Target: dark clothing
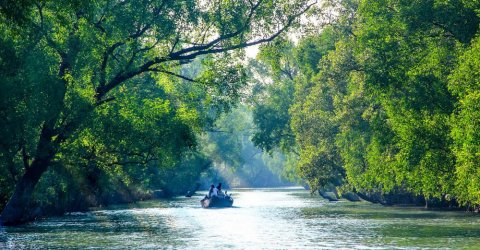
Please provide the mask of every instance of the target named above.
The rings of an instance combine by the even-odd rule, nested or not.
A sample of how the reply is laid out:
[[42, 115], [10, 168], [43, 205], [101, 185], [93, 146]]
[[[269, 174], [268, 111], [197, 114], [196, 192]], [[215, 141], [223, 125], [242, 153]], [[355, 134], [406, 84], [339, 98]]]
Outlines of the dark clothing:
[[211, 196], [212, 198], [213, 188], [212, 186], [209, 190], [208, 195], [209, 199]]

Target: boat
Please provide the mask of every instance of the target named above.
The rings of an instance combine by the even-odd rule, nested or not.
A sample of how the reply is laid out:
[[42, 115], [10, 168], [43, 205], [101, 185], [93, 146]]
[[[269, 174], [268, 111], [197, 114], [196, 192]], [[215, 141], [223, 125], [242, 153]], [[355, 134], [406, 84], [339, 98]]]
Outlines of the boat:
[[233, 204], [234, 199], [230, 197], [232, 196], [227, 195], [222, 197], [220, 196], [215, 196], [208, 198], [206, 197], [200, 201], [203, 208], [218, 207], [231, 207]]

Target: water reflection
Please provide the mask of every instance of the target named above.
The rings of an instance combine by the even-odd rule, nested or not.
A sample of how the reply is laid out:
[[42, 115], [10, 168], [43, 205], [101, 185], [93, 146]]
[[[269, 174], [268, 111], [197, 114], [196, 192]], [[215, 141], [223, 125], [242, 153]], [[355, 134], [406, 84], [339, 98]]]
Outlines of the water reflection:
[[0, 228], [0, 248], [14, 249], [23, 248], [54, 248], [143, 249], [171, 248], [176, 249], [211, 249], [215, 248], [252, 249], [320, 249], [343, 248], [371, 249], [450, 248], [474, 248], [480, 245], [480, 218], [461, 212], [439, 212], [405, 208], [387, 208], [366, 203], [335, 202], [329, 203], [318, 197], [310, 197], [308, 192], [300, 189], [239, 189], [231, 191], [235, 200], [234, 207], [222, 209], [201, 209], [199, 201], [202, 195], [190, 198], [181, 197], [169, 200], [143, 202], [135, 204], [111, 207], [84, 213], [71, 213], [64, 216], [38, 221], [19, 227]]

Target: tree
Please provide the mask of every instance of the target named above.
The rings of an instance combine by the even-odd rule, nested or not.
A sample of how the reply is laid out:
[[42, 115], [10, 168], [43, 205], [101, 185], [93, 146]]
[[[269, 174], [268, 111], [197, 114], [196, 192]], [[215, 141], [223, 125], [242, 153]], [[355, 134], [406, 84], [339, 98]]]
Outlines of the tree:
[[[373, 141], [371, 151], [379, 153], [373, 159], [390, 159], [386, 162], [382, 162], [383, 173], [389, 173], [379, 186], [387, 191], [393, 187], [398, 187], [423, 196], [441, 198], [452, 190], [453, 158], [449, 149], [451, 141], [448, 135], [448, 117], [452, 111], [454, 101], [447, 89], [448, 78], [457, 57], [458, 43], [469, 43], [478, 25], [478, 21], [471, 9], [464, 7], [460, 1], [430, 1], [406, 3], [394, 1], [378, 1], [374, 2], [364, 2], [359, 5], [357, 28], [354, 32], [356, 57], [364, 74], [366, 94], [377, 101], [381, 108], [389, 136], [387, 141], [377, 139]], [[455, 15], [445, 15], [445, 13], [455, 13]]]
[[465, 50], [461, 56], [458, 64], [450, 78], [449, 87], [451, 91], [459, 100], [456, 105], [456, 109], [451, 118], [451, 134], [453, 141], [453, 152], [456, 158], [455, 173], [455, 194], [461, 204], [470, 206], [477, 209], [480, 204], [480, 198], [479, 193], [480, 187], [478, 167], [479, 161], [478, 157], [480, 150], [479, 140], [480, 138], [478, 122], [480, 118], [479, 107], [480, 90], [479, 73], [476, 69], [479, 65], [480, 39], [476, 37], [469, 48]]
[[257, 57], [259, 62], [268, 70], [258, 77], [267, 77], [271, 76], [273, 83], [269, 84], [257, 83], [264, 90], [255, 92], [253, 107], [253, 119], [256, 126], [256, 131], [253, 136], [252, 141], [254, 144], [267, 152], [271, 152], [275, 149], [279, 149], [284, 153], [288, 153], [294, 150], [294, 138], [293, 133], [290, 128], [290, 115], [288, 111], [293, 101], [294, 86], [293, 81], [297, 73], [297, 68], [293, 56], [293, 43], [287, 40], [279, 39], [272, 43], [262, 46]]
[[[280, 39], [261, 47], [258, 61], [268, 70], [263, 73], [263, 77], [270, 77], [272, 81], [264, 87], [264, 91], [257, 94], [253, 108], [254, 122], [257, 128], [252, 141], [264, 150], [273, 154], [275, 150], [279, 150], [286, 155], [290, 163], [296, 167], [305, 168], [309, 161], [315, 161], [311, 158], [307, 159], [307, 144], [300, 140], [306, 138], [311, 131], [300, 134], [299, 127], [303, 124], [312, 124], [317, 122], [308, 121], [307, 117], [313, 117], [300, 110], [304, 98], [311, 90], [308, 86], [310, 78], [319, 71], [318, 65], [322, 57], [334, 48], [334, 41], [336, 36], [332, 28], [325, 28], [320, 34], [302, 39], [296, 47], [291, 41]], [[306, 178], [312, 186], [318, 186], [313, 184], [313, 179]], [[324, 169], [321, 167], [311, 165], [311, 169]], [[291, 172], [292, 166], [286, 166], [286, 170]], [[300, 175], [308, 171], [304, 169], [299, 171]], [[312, 177], [315, 174], [307, 174]]]
[[[7, 91], [12, 92], [11, 86], [21, 86], [22, 90], [33, 85], [34, 97], [25, 100], [35, 100], [34, 108], [25, 110], [33, 124], [30, 130], [20, 136], [31, 140], [19, 140], [21, 144], [6, 142], [8, 163], [13, 155], [21, 151], [25, 152], [23, 173], [17, 183], [13, 194], [1, 214], [3, 224], [14, 224], [19, 222], [37, 182], [57, 158], [61, 145], [79, 131], [86, 117], [119, 97], [121, 86], [127, 84], [140, 85], [139, 77], [145, 75], [174, 76], [188, 80], [197, 81], [179, 74], [179, 67], [202, 55], [209, 55], [220, 64], [222, 56], [232, 54], [237, 49], [270, 41], [294, 24], [298, 17], [314, 4], [307, 1], [278, 2], [274, 1], [172, 1], [168, 0], [160, 1], [141, 0], [133, 1], [80, 1], [72, 0], [60, 3], [48, 1], [33, 2], [19, 6], [26, 21], [16, 22], [15, 15], [9, 15], [2, 5], [0, 30], [4, 35], [3, 44], [14, 51], [2, 54], [2, 62], [17, 62], [18, 67], [9, 67], [1, 78], [8, 82]], [[236, 80], [236, 63], [222, 61], [231, 74], [221, 75], [225, 78], [212, 74], [201, 80], [207, 84], [214, 85]], [[15, 103], [6, 103], [2, 110], [18, 109]], [[27, 133], [36, 135], [31, 138]], [[15, 81], [22, 85], [13, 85]], [[23, 120], [22, 125], [29, 124]]]

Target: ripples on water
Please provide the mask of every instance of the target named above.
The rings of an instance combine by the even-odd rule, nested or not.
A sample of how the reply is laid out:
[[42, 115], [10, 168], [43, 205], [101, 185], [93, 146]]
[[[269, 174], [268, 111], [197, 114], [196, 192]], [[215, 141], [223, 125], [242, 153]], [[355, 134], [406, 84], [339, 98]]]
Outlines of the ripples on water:
[[480, 216], [459, 212], [438, 212], [407, 208], [388, 208], [366, 203], [336, 202], [327, 202], [318, 197], [310, 197], [308, 192], [298, 188], [289, 189], [239, 189], [231, 191], [235, 200], [233, 208], [213, 209], [201, 209], [199, 201], [201, 196], [143, 202], [84, 213], [71, 213], [64, 216], [41, 220], [18, 227], [0, 228], [0, 249], [28, 249], [32, 248], [65, 249], [69, 248], [78, 249], [333, 249], [426, 249], [454, 249], [463, 248], [480, 249]]

